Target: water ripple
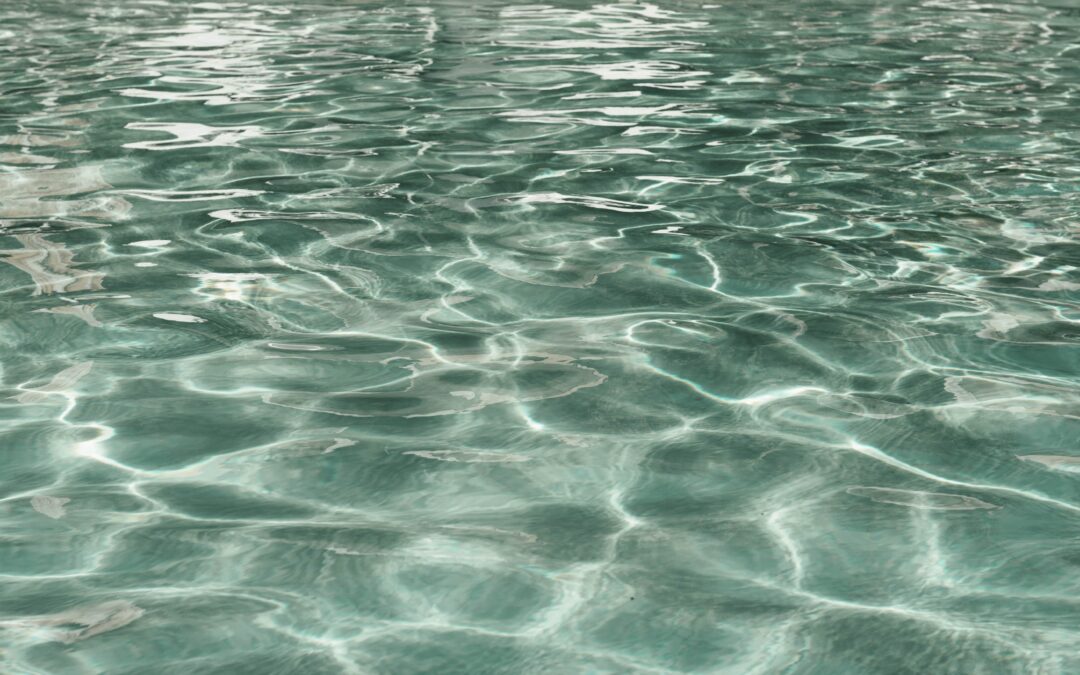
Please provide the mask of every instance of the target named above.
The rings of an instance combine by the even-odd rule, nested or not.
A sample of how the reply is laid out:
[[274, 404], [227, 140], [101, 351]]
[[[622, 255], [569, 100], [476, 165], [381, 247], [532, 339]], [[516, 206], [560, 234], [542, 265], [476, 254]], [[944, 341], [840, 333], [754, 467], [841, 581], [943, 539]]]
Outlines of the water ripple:
[[756, 3], [392, 3], [301, 0], [171, 3], [156, 0], [10, 1], [0, 7], [0, 433], [5, 470], [0, 478], [0, 671], [16, 673], [869, 673], [1077, 673], [1076, 517], [1080, 427], [1080, 133], [1073, 118], [1080, 93], [1080, 13], [1061, 0]]

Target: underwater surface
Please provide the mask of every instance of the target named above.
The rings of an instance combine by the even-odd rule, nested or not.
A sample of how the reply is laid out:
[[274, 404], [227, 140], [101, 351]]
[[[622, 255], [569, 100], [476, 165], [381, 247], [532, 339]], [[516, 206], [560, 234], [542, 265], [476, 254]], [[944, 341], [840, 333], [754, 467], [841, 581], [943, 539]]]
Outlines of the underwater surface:
[[873, 0], [589, 2], [271, 0], [228, 2], [6, 0], [0, 11], [0, 672], [20, 675], [712, 673], [1080, 673], [1080, 4], [1074, 1]]

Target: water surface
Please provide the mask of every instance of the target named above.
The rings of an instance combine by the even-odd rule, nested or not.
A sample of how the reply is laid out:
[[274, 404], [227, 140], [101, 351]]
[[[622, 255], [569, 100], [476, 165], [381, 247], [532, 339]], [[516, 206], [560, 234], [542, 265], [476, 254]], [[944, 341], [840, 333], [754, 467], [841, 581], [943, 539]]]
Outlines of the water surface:
[[587, 3], [319, 1], [214, 2], [8, 0], [0, 9], [0, 673], [26, 674], [635, 673], [1078, 673], [1080, 629], [1080, 6], [1070, 0]]

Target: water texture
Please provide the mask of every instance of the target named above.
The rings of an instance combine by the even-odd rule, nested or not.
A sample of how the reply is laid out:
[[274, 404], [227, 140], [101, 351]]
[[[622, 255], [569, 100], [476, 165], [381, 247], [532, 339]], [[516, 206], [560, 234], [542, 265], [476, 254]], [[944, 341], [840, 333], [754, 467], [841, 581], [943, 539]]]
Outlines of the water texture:
[[6, 0], [0, 10], [0, 672], [17, 674], [628, 673], [1080, 673], [1080, 6], [1072, 0], [1013, 2], [954, 0], [654, 3], [279, 0], [227, 2]]

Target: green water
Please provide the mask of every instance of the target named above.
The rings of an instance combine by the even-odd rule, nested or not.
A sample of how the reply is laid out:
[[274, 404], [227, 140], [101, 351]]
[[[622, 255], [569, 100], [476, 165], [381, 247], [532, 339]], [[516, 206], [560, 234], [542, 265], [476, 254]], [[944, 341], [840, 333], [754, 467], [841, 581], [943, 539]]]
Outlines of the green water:
[[856, 0], [512, 4], [508, 2], [8, 0], [0, 4], [0, 674], [711, 674], [1080, 673], [1080, 4], [1074, 1]]

